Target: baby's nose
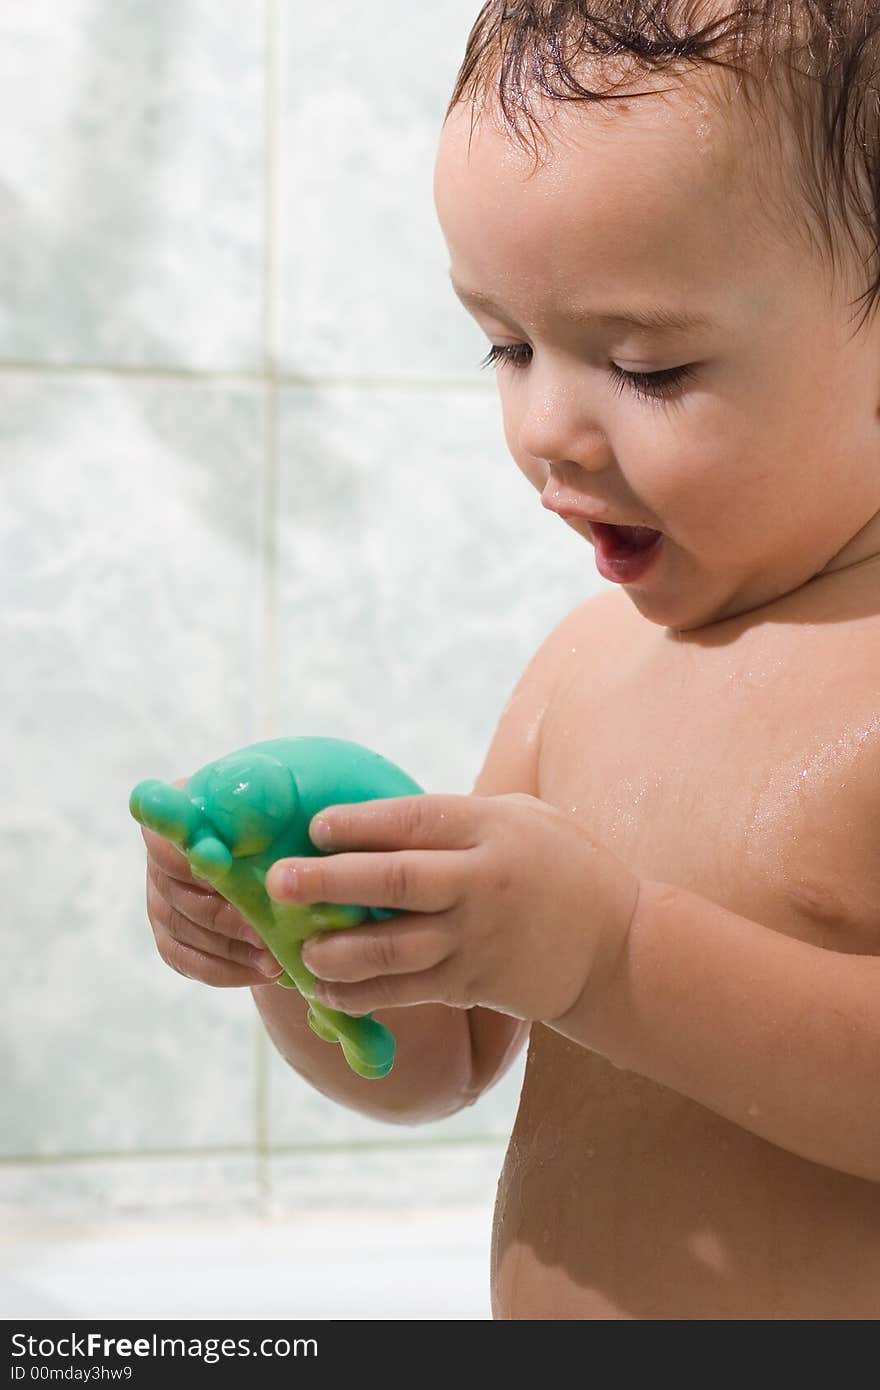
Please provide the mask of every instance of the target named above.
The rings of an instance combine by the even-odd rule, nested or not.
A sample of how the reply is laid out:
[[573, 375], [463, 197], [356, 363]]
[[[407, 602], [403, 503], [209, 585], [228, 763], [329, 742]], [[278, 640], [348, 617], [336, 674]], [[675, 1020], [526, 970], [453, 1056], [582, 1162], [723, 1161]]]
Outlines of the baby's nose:
[[520, 421], [518, 443], [524, 453], [551, 465], [574, 464], [591, 472], [607, 467], [611, 459], [609, 445], [596, 415], [583, 391], [569, 384], [546, 383], [543, 387], [537, 382], [529, 385], [529, 394]]

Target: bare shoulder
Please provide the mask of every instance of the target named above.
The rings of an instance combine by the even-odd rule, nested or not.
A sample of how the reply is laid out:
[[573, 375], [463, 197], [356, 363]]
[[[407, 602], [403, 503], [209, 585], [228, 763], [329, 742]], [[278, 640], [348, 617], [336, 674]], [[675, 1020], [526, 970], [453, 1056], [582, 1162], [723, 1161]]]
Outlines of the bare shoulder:
[[573, 647], [587, 641], [609, 640], [623, 635], [630, 641], [633, 635], [649, 627], [622, 588], [614, 586], [592, 596], [572, 610], [550, 634], [537, 655], [555, 663], [558, 670], [564, 667]]
[[487, 796], [521, 792], [535, 796], [539, 794], [538, 771], [543, 720], [576, 649], [591, 641], [599, 643], [631, 621], [632, 605], [623, 593], [612, 589], [590, 597], [563, 617], [543, 641], [520, 676], [501, 713], [495, 733], [473, 790], [474, 794]]

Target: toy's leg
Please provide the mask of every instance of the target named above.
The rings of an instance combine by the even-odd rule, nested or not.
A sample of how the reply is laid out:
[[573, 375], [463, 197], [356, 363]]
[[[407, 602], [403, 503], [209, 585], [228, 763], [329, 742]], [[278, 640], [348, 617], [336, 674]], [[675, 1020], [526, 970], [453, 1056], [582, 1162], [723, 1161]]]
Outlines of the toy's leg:
[[394, 1061], [395, 1043], [393, 1033], [369, 1015], [357, 1018], [325, 1007], [313, 1000], [310, 1004], [308, 1022], [313, 1031], [325, 1041], [339, 1043], [348, 1064], [359, 1075], [372, 1079], [382, 1077], [390, 1071]]
[[304, 940], [318, 931], [340, 929], [357, 925], [365, 919], [365, 910], [354, 906], [320, 904], [307, 907], [274, 905], [275, 924], [266, 942], [286, 972], [276, 982], [286, 988], [296, 988], [310, 1003], [308, 1022], [313, 1031], [324, 1041], [339, 1043], [350, 1067], [363, 1077], [376, 1078], [386, 1075], [393, 1064], [395, 1045], [393, 1034], [369, 1016], [356, 1018], [321, 1005], [314, 997], [316, 978], [302, 960], [301, 949]]
[[232, 866], [232, 857], [228, 848], [214, 836], [206, 835], [192, 846], [188, 854], [189, 861], [196, 874], [216, 888], [220, 887], [228, 876]]
[[276, 983], [285, 988], [296, 988], [310, 1004], [308, 1022], [313, 1031], [324, 1041], [339, 1042], [348, 1063], [359, 1075], [374, 1078], [387, 1074], [393, 1062], [395, 1045], [392, 1033], [369, 1017], [355, 1018], [320, 1005], [315, 999], [316, 978], [302, 960], [301, 949], [304, 941], [317, 932], [356, 926], [365, 921], [367, 910], [353, 905], [310, 904], [306, 906], [273, 904], [270, 921], [265, 921], [259, 930], [266, 944], [285, 971]]

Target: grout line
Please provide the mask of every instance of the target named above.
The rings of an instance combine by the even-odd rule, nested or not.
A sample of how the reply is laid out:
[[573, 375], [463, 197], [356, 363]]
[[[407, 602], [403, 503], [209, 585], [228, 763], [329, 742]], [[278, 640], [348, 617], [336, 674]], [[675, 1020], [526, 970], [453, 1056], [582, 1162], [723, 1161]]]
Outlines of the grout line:
[[263, 333], [264, 368], [267, 375], [277, 379], [279, 368], [279, 319], [278, 296], [279, 287], [278, 220], [280, 185], [280, 165], [279, 150], [281, 111], [280, 30], [281, 19], [278, 0], [266, 0], [265, 13], [264, 130], [264, 200]]
[[271, 1194], [271, 1182], [270, 1178], [272, 1151], [270, 1145], [269, 1120], [269, 1073], [268, 1038], [259, 1018], [254, 1023], [256, 1032], [255, 1043], [255, 1143], [257, 1167], [256, 1180], [260, 1199], [267, 1200]]
[[[106, 1162], [129, 1164], [169, 1160], [181, 1162], [221, 1158], [247, 1158], [255, 1156], [255, 1147], [248, 1145], [231, 1145], [138, 1151], [101, 1151], [52, 1155], [30, 1154], [0, 1157], [0, 1171], [17, 1167], [69, 1167]], [[299, 1144], [277, 1144], [267, 1148], [265, 1158], [303, 1157], [379, 1151], [436, 1150], [464, 1147], [494, 1147], [508, 1142], [503, 1136], [473, 1135], [430, 1139], [329, 1141]]]
[[[273, 738], [277, 732], [278, 647], [278, 549], [277, 545], [279, 470], [279, 326], [278, 307], [279, 269], [277, 237], [279, 166], [280, 86], [280, 13], [278, 0], [264, 0], [264, 53], [263, 348], [265, 383], [265, 404], [260, 553], [261, 622], [259, 739]], [[255, 1020], [255, 1068], [254, 1116], [258, 1194], [264, 1202], [271, 1197], [269, 1084], [270, 1080], [269, 1041], [259, 1016]]]
[[367, 390], [434, 391], [461, 390], [496, 395], [495, 378], [474, 378], [467, 374], [398, 375], [394, 373], [366, 375], [352, 374], [311, 374], [271, 370], [206, 370], [155, 366], [126, 366], [96, 363], [48, 363], [0, 360], [0, 380], [3, 376], [100, 377], [130, 379], [147, 383], [175, 382], [197, 386], [264, 386], [268, 376], [279, 388], [310, 390], [357, 389]]
[[277, 728], [278, 650], [278, 545], [277, 541], [279, 480], [279, 389], [276, 381], [268, 376], [264, 389], [263, 447], [259, 493], [260, 507], [258, 550], [259, 577], [258, 582], [260, 647], [257, 656], [259, 679], [256, 716], [257, 736], [261, 740], [275, 737]]

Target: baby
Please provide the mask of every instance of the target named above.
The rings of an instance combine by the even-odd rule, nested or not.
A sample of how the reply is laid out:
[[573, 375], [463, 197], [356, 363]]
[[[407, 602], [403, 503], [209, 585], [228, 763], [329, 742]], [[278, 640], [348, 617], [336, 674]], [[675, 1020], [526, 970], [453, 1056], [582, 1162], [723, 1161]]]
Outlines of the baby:
[[[476, 23], [441, 136], [435, 197], [457, 293], [491, 341], [509, 451], [547, 509], [590, 544], [607, 589], [569, 614], [534, 655], [504, 712], [471, 796], [429, 795], [330, 809], [312, 824], [315, 842], [344, 854], [277, 863], [266, 882], [277, 901], [359, 903], [398, 910], [392, 921], [314, 938], [303, 952], [328, 1005], [388, 1022], [399, 1041], [389, 1077], [365, 1082], [306, 1027], [304, 1000], [272, 983], [280, 971], [232, 907], [192, 879], [179, 853], [148, 832], [150, 918], [162, 958], [181, 973], [215, 986], [248, 986], [276, 1046], [292, 1067], [329, 1098], [395, 1124], [427, 1123], [472, 1103], [497, 1081], [529, 1038], [525, 1085], [498, 1192], [492, 1266], [494, 1316], [505, 1319], [875, 1319], [880, 1312], [880, 636], [880, 354], [871, 180], [878, 186], [880, 153], [874, 95], [880, 64], [870, 6], [768, 4], [727, 23], [721, 7], [603, 3], [600, 27], [583, 4], [488, 2]], [[853, 324], [853, 304], [867, 297], [869, 312]]]

